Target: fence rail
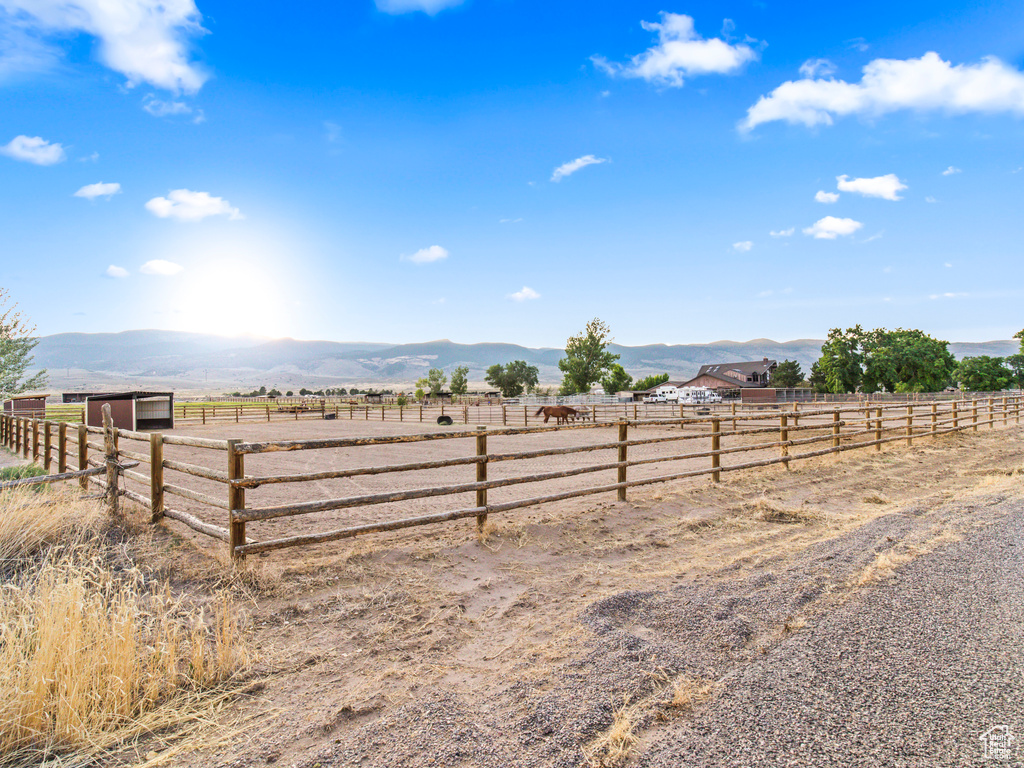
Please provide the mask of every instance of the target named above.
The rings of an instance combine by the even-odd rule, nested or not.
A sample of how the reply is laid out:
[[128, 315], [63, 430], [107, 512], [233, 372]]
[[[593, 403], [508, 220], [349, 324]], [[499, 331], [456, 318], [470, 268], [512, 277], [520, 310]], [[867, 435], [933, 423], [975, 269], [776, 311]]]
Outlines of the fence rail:
[[[729, 405], [695, 414], [692, 410], [610, 410], [608, 418], [558, 425], [500, 426], [404, 435], [256, 441], [229, 440], [92, 427], [6, 415], [0, 418], [0, 443], [56, 474], [46, 480], [95, 483], [107, 489], [123, 480], [121, 494], [149, 509], [154, 523], [167, 516], [196, 531], [227, 542], [232, 558], [284, 548], [473, 517], [482, 528], [488, 516], [546, 503], [612, 492], [623, 501], [629, 488], [707, 475], [719, 483], [723, 473], [782, 464], [787, 470], [794, 461], [899, 443], [909, 446], [922, 438], [1020, 423], [1021, 394], [981, 398], [903, 402], [873, 401], [831, 405], [790, 403], [781, 408], [746, 408]], [[393, 519], [376, 519], [316, 532], [248, 539], [246, 527], [272, 525], [275, 520], [412, 502], [451, 505]], [[341, 467], [298, 472], [276, 471], [273, 464], [298, 451], [341, 452]], [[322, 483], [393, 475], [384, 491], [324, 495]], [[430, 447], [431, 453], [448, 444], [465, 454], [415, 461], [391, 461], [391, 454]], [[256, 504], [246, 495], [288, 484], [287, 503]], [[430, 483], [422, 473], [468, 468], [464, 478]], [[358, 459], [366, 450], [391, 448], [388, 464]], [[553, 442], [526, 450], [507, 450], [526, 438]], [[260, 463], [259, 472], [245, 474], [246, 456]], [[574, 478], [596, 478], [570, 488], [558, 483]], [[586, 463], [559, 468], [552, 463], [558, 458]], [[223, 527], [203, 518], [212, 513], [224, 519]], [[90, 440], [90, 434], [102, 435], [103, 444]], [[458, 498], [474, 499], [472, 504], [458, 505]], [[499, 490], [509, 498], [488, 498]], [[182, 501], [169, 507], [168, 496]]]

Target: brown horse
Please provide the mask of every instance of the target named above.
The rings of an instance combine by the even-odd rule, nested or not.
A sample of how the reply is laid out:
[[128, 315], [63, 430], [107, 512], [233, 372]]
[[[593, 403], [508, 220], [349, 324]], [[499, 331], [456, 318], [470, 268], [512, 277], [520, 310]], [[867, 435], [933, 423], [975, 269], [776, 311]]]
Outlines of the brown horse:
[[535, 414], [535, 416], [544, 415], [544, 423], [548, 423], [549, 418], [553, 415], [556, 419], [556, 424], [568, 423], [569, 418], [574, 418], [578, 414], [575, 409], [568, 406], [542, 406]]

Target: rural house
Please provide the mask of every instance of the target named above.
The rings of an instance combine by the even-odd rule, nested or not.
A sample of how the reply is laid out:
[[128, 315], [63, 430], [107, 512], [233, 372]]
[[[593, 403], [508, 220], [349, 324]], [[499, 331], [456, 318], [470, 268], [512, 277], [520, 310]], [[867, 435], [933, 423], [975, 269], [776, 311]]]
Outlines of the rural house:
[[694, 387], [705, 387], [716, 390], [739, 389], [756, 387], [761, 388], [769, 386], [771, 376], [779, 364], [775, 361], [765, 357], [762, 361], [713, 364], [702, 366], [697, 375], [692, 379], [684, 383], [683, 386]]

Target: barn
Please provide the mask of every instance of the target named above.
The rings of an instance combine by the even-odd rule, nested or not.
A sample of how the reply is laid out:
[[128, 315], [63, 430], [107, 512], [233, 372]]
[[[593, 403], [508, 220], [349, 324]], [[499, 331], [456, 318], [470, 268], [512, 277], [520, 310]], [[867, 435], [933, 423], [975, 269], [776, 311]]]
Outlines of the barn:
[[120, 393], [108, 393], [89, 396], [86, 401], [86, 425], [91, 426], [102, 426], [102, 405], [110, 404], [113, 423], [116, 428], [134, 431], [150, 429], [173, 429], [173, 392], [144, 392], [134, 391]]

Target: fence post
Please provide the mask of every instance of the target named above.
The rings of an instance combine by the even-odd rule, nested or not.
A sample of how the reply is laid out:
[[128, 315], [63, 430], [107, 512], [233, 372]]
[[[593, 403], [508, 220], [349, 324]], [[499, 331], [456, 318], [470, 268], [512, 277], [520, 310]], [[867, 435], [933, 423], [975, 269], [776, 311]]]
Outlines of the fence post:
[[[476, 455], [484, 459], [476, 464], [476, 482], [487, 482], [487, 427], [479, 424], [477, 428], [478, 433], [476, 437]], [[476, 490], [476, 507], [486, 510], [487, 505], [487, 488]], [[487, 514], [485, 510], [483, 513], [477, 515], [477, 529], [479, 533], [483, 533], [487, 518]]]
[[1004, 426], [1008, 426], [1008, 402], [1007, 397], [1002, 397], [1002, 404], [1003, 422]]
[[931, 406], [931, 432], [934, 438], [937, 431], [937, 415], [938, 417], [937, 408], [938, 408], [937, 403], [933, 402]]
[[780, 447], [780, 454], [784, 459], [783, 464], [786, 470], [790, 469], [788, 457], [789, 453], [788, 438], [788, 418], [786, 413], [780, 413], [780, 441], [783, 443]]
[[840, 410], [835, 410], [833, 413], [833, 425], [832, 429], [833, 433], [833, 448], [839, 449], [841, 442], [840, 423], [841, 417]]
[[30, 424], [30, 420], [26, 418], [27, 419], [23, 419], [23, 437], [22, 441], [23, 455], [24, 459], [28, 459], [30, 455], [31, 443], [31, 435], [29, 430]]
[[117, 517], [119, 513], [118, 470], [118, 464], [117, 431], [112, 422], [110, 405], [106, 402], [101, 409], [103, 421], [104, 447], [106, 470], [106, 498], [109, 512], [113, 517]]
[[502, 414], [502, 422], [503, 426], [507, 426], [507, 407], [504, 405], [501, 406]]
[[[78, 424], [78, 469], [83, 470], [88, 469], [88, 457], [87, 430], [85, 424]], [[84, 477], [80, 479], [80, 484], [83, 489], [88, 489], [88, 478]]]
[[46, 474], [49, 474], [52, 457], [52, 446], [51, 437], [52, 423], [49, 421], [43, 421], [43, 466]]
[[1015, 418], [1016, 424], [1020, 425], [1020, 417], [1021, 395], [1017, 395], [1015, 399]]
[[913, 431], [913, 405], [907, 405], [906, 428], [906, 443], [907, 447], [912, 447]]
[[720, 482], [720, 472], [716, 470], [720, 467], [720, 457], [719, 453], [721, 445], [721, 420], [717, 418], [712, 419], [711, 444], [711, 466], [714, 471], [712, 473], [712, 481], [716, 483]]
[[60, 422], [58, 428], [58, 444], [57, 448], [58, 452], [57, 460], [58, 464], [58, 473], [65, 473], [67, 470], [67, 424], [64, 422]]
[[737, 428], [736, 423], [736, 416], [737, 408], [736, 403], [731, 403], [732, 425], [732, 431], [735, 432]]
[[164, 514], [163, 449], [163, 435], [159, 433], [151, 433], [150, 444], [151, 514], [152, 512], [151, 522], [157, 522]]
[[793, 402], [793, 426], [798, 428], [799, 424], [799, 402]]
[[952, 403], [952, 413], [953, 429], [955, 430], [959, 429], [958, 401], [954, 400]]
[[245, 509], [245, 489], [234, 485], [230, 481], [244, 478], [244, 455], [237, 452], [236, 447], [241, 441], [237, 439], [228, 439], [227, 443], [228, 447], [228, 470], [229, 540], [230, 554], [232, 561], [244, 560], [244, 555], [236, 553], [236, 547], [244, 545], [246, 540], [245, 521], [239, 521], [235, 519], [235, 510]]
[[994, 429], [995, 422], [994, 413], [994, 409], [995, 399], [990, 397], [988, 400], [988, 410], [989, 414], [988, 422], [990, 429]]
[[[617, 470], [617, 483], [622, 484], [627, 483], [627, 468], [625, 464], [628, 454], [626, 442], [628, 438], [628, 422], [624, 420], [619, 422], [618, 427], [618, 440], [619, 444], [618, 448], [617, 459], [619, 463]], [[617, 499], [620, 501], [626, 501], [626, 487], [623, 485], [617, 489]]]
[[528, 426], [528, 407], [524, 405], [523, 409], [524, 421], [524, 426]]
[[876, 411], [875, 434], [876, 445], [875, 446], [876, 452], [880, 452], [882, 450], [882, 446], [880, 442], [882, 438], [882, 417], [883, 411], [882, 407], [877, 407]]
[[978, 416], [977, 399], [972, 399], [972, 431], [977, 433], [978, 429]]

